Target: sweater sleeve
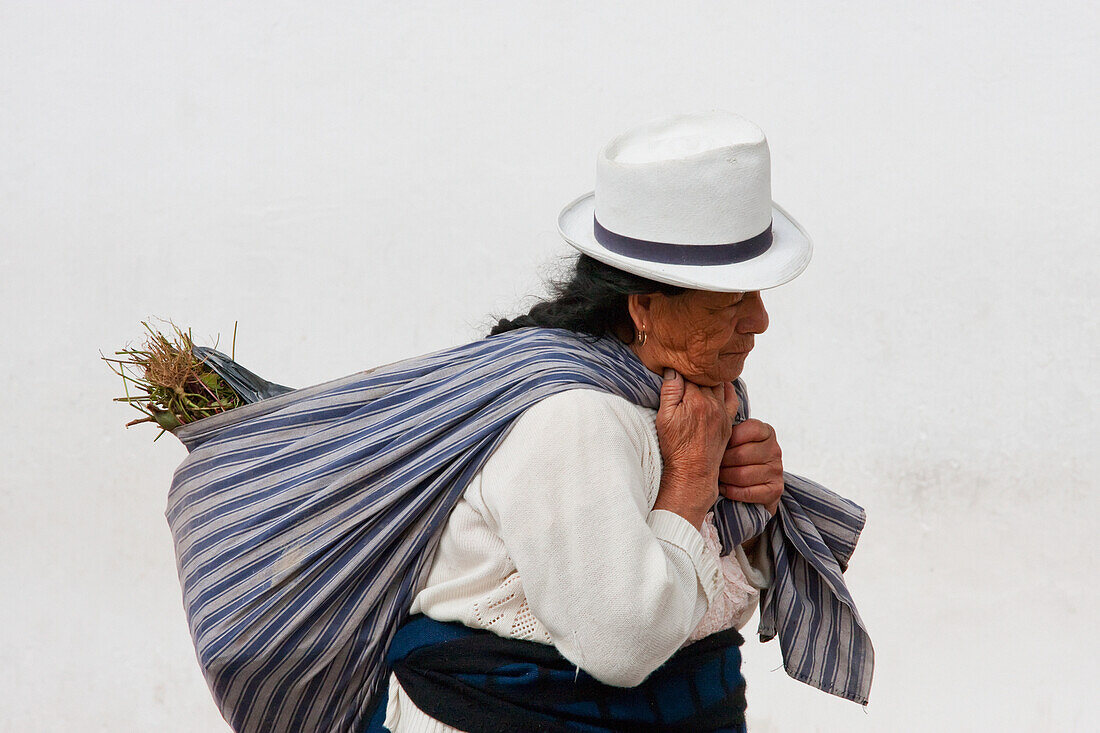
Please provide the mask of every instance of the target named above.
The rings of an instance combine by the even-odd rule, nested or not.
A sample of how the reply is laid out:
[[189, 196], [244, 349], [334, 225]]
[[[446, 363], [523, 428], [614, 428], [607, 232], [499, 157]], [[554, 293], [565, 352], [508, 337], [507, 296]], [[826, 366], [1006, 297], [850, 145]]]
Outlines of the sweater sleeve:
[[685, 519], [670, 511], [652, 510], [651, 482], [660, 478], [645, 475], [643, 464], [647, 426], [637, 408], [618, 396], [596, 390], [572, 389], [546, 397], [520, 415], [482, 470], [481, 493], [487, 512], [517, 569], [532, 614], [543, 623], [560, 654], [605, 684], [627, 687], [639, 684], [683, 644], [721, 588], [721, 569], [706, 552], [701, 533]]

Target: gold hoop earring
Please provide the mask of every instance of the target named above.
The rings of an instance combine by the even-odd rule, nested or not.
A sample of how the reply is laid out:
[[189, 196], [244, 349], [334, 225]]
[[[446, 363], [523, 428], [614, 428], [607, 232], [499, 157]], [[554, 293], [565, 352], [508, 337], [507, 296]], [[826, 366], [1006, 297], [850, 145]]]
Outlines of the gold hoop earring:
[[644, 329], [640, 331], [637, 339], [638, 345], [641, 346], [645, 345], [647, 339], [647, 335]]

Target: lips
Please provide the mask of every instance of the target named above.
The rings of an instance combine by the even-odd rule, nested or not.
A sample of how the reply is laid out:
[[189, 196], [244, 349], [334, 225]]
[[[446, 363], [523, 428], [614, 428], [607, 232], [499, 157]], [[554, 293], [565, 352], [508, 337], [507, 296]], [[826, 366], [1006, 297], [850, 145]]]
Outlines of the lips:
[[754, 348], [755, 344], [754, 343], [749, 345], [746, 349], [742, 350], [732, 350], [720, 352], [720, 355], [724, 356], [739, 355], [743, 355], [747, 354]]

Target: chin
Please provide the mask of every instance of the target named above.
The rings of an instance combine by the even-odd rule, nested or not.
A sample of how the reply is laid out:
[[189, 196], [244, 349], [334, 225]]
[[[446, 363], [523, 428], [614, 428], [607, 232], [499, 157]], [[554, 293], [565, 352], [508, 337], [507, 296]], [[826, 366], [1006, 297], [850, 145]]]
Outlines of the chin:
[[740, 376], [743, 370], [748, 352], [733, 352], [726, 354], [720, 354], [718, 359], [711, 369], [704, 373], [683, 373], [686, 379], [701, 386], [713, 387], [726, 382], [732, 382]]
[[701, 386], [715, 387], [719, 384], [733, 381], [740, 376], [742, 369], [723, 371], [719, 377], [712, 374], [708, 374], [692, 376], [688, 376], [687, 379]]
[[727, 359], [728, 368], [722, 371], [725, 378], [723, 381], [732, 381], [740, 376], [744, 368], [746, 358], [749, 352], [744, 352], [731, 357]]

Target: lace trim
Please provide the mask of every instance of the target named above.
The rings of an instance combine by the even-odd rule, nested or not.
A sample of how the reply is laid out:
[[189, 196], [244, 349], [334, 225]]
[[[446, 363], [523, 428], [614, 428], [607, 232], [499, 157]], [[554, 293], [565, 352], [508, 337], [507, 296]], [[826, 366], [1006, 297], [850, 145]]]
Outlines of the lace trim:
[[513, 572], [492, 592], [474, 604], [474, 619], [477, 626], [490, 630], [502, 636], [551, 644], [551, 637], [542, 624], [532, 613], [527, 600], [522, 591], [522, 585], [518, 572]]
[[720, 567], [724, 581], [721, 591], [717, 595], [695, 629], [684, 644], [688, 644], [720, 631], [735, 627], [739, 629], [747, 622], [759, 599], [759, 592], [749, 582], [733, 553], [724, 557], [720, 557], [721, 546], [712, 513], [708, 513], [702, 528], [705, 548], [705, 552], [711, 555]]

